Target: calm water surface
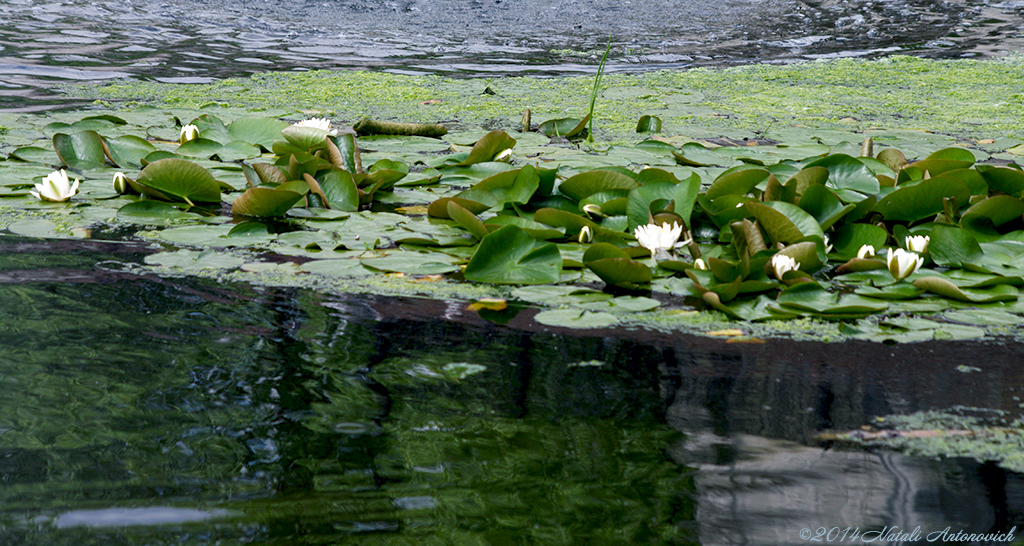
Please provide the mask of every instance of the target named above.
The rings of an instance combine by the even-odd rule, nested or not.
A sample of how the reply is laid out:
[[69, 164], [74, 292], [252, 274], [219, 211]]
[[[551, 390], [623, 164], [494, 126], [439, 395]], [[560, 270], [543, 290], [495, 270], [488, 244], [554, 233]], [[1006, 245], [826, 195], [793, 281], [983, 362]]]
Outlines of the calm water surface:
[[[851, 345], [840, 348], [812, 343], [729, 344], [717, 340], [639, 332], [579, 337], [533, 331], [517, 318], [508, 327], [488, 324], [458, 303], [364, 296], [346, 296], [130, 274], [140, 249], [116, 243], [42, 241], [4, 235], [0, 244], [0, 543], [37, 545], [388, 544], [797, 544], [803, 527], [963, 529], [981, 533], [1024, 524], [1024, 481], [1020, 475], [974, 461], [929, 459], [824, 445], [816, 434], [854, 429], [881, 415], [960, 405], [1019, 411], [1015, 397], [1024, 381], [1015, 349], [997, 344]], [[986, 353], [983, 371], [967, 376], [954, 371], [966, 355]]]
[[946, 58], [998, 56], [1021, 50], [1024, 45], [1024, 2], [889, 0], [733, 0], [716, 2], [560, 0], [157, 0], [6, 0], [0, 4], [0, 109], [22, 111], [72, 106], [51, 91], [60, 84], [142, 79], [181, 83], [205, 82], [271, 70], [364, 69], [402, 73], [465, 76], [592, 74], [609, 38], [613, 47], [608, 71], [632, 71], [759, 62], [792, 62], [843, 56], [873, 57], [897, 53]]

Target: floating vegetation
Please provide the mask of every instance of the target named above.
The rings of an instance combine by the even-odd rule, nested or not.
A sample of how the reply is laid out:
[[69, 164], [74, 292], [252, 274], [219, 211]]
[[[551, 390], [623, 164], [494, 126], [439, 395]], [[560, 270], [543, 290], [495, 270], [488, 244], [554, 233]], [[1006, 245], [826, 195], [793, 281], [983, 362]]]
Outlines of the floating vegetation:
[[[534, 318], [545, 325], [587, 328], [611, 327], [626, 314], [656, 312], [671, 295], [686, 297], [735, 321], [760, 322], [810, 318], [837, 322], [846, 337], [898, 341], [981, 338], [989, 326], [1009, 331], [1024, 322], [1018, 291], [1024, 283], [1024, 172], [1014, 161], [989, 161], [986, 152], [950, 146], [925, 154], [876, 145], [870, 137], [862, 143], [722, 146], [710, 141], [651, 138], [634, 145], [581, 150], [548, 138], [583, 130], [589, 118], [546, 121], [537, 132], [454, 133], [438, 138], [398, 134], [359, 136], [319, 118], [292, 124], [282, 120], [286, 115], [224, 119], [232, 112], [209, 109], [189, 119], [179, 112], [144, 108], [115, 115], [86, 116], [45, 124], [34, 139], [25, 130], [0, 163], [0, 195], [6, 207], [30, 211], [39, 217], [10, 227], [17, 234], [46, 237], [101, 231], [111, 224], [134, 224], [166, 245], [166, 251], [147, 258], [148, 264], [187, 270], [215, 268], [348, 278], [386, 275], [517, 287], [511, 296], [550, 308]], [[69, 170], [81, 186], [62, 203], [47, 202], [30, 194], [34, 185], [52, 177], [54, 168]], [[256, 254], [276, 255], [274, 267], [261, 266]], [[645, 116], [637, 126], [656, 131], [653, 117]], [[486, 309], [498, 317], [516, 311]]]
[[885, 428], [866, 427], [862, 430], [839, 433], [826, 433], [818, 435], [818, 439], [823, 441], [884, 447], [904, 452], [910, 455], [940, 458], [964, 457], [982, 461], [991, 461], [1008, 470], [1015, 472], [1024, 472], [1024, 421], [1017, 419], [1010, 420], [1003, 412], [986, 411], [984, 416], [970, 415], [978, 411], [965, 408], [954, 408], [950, 412], [928, 411], [905, 415], [892, 415], [877, 419], [876, 423]]

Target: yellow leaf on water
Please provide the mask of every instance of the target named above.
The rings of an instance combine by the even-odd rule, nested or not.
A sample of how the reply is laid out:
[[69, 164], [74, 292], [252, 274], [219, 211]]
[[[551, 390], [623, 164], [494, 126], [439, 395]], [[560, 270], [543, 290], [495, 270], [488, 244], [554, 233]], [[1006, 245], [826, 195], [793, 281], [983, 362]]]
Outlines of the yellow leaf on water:
[[507, 302], [505, 299], [497, 298], [481, 298], [468, 306], [467, 309], [473, 311], [478, 311], [482, 309], [486, 309], [496, 311], [500, 311], [507, 308]]
[[730, 336], [741, 336], [745, 335], [745, 331], [738, 329], [724, 329], [715, 331], [707, 332], [706, 335], [713, 336], [723, 336], [721, 337]]

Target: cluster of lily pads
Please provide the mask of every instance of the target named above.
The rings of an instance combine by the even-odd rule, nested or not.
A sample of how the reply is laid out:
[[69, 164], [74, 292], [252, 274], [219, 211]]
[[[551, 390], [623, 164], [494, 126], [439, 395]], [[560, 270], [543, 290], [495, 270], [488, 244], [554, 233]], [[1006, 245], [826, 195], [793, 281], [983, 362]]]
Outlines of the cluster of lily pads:
[[[17, 184], [6, 183], [8, 197], [98, 205], [105, 199], [117, 204], [116, 221], [168, 226], [159, 233], [168, 242], [214, 248], [242, 247], [301, 257], [300, 271], [360, 277], [377, 272], [445, 276], [450, 280], [507, 285], [562, 285], [586, 292], [603, 287], [645, 293], [650, 290], [694, 297], [734, 319], [753, 321], [805, 317], [846, 320], [876, 315], [889, 318], [853, 326], [913, 330], [898, 315], [1017, 301], [1019, 286], [1024, 285], [1024, 172], [1015, 164], [979, 164], [967, 148], [945, 148], [912, 163], [895, 147], [873, 154], [868, 140], [859, 156], [814, 149], [804, 158], [799, 148], [774, 147], [781, 160], [770, 162], [752, 156], [704, 181], [699, 173], [713, 150], [696, 142], [680, 146], [653, 138], [635, 146], [637, 157], [668, 157], [674, 166], [652, 167], [634, 162], [588, 169], [578, 163], [517, 153], [517, 138], [501, 130], [486, 133], [469, 146], [452, 145], [423, 137], [402, 137], [425, 145], [404, 162], [384, 156], [395, 137], [363, 137], [333, 128], [325, 118], [291, 124], [276, 118], [243, 117], [228, 124], [209, 114], [180, 125], [177, 141], [125, 135], [109, 138], [88, 127], [97, 117], [59, 128], [51, 140], [62, 170]], [[39, 161], [40, 149], [27, 147], [10, 152], [6, 163]], [[117, 168], [106, 188], [77, 193], [96, 184], [93, 173]], [[537, 132], [516, 134], [539, 147]], [[72, 184], [66, 170], [90, 175]], [[362, 157], [375, 160], [364, 170]], [[116, 117], [99, 119], [116, 126]]]

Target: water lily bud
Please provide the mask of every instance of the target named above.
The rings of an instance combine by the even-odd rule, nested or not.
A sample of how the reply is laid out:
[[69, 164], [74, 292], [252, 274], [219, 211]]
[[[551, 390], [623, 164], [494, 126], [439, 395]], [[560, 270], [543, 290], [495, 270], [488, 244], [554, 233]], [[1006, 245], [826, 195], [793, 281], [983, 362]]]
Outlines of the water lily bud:
[[709, 270], [708, 266], [703, 259], [699, 258], [694, 261], [694, 267], [697, 269], [705, 271]]
[[857, 258], [863, 259], [869, 256], [875, 256], [875, 248], [871, 245], [865, 244], [858, 250], [857, 254]]
[[124, 194], [128, 192], [130, 187], [128, 183], [126, 175], [122, 172], [116, 172], [113, 176], [113, 181], [112, 181], [114, 190], [119, 194]]
[[823, 240], [825, 247], [824, 249], [826, 254], [832, 251], [833, 247], [827, 234], [823, 235]]
[[786, 272], [797, 270], [799, 269], [800, 263], [790, 256], [781, 254], [775, 254], [772, 258], [770, 263], [776, 278], [781, 280]]
[[583, 211], [592, 217], [606, 217], [602, 210], [600, 206], [596, 204], [588, 204], [583, 206]]
[[72, 186], [65, 170], [62, 169], [51, 173], [40, 183], [35, 185], [35, 191], [30, 191], [30, 193], [40, 200], [46, 201], [61, 202], [66, 201], [76, 194], [80, 182], [77, 178]]
[[590, 243], [593, 239], [593, 234], [591, 228], [588, 226], [584, 226], [581, 230], [578, 237], [578, 242], [582, 244]]
[[915, 272], [923, 265], [924, 259], [919, 254], [902, 249], [888, 250], [887, 263], [889, 271], [893, 278], [897, 281], [903, 280]]
[[904, 241], [907, 250], [917, 253], [922, 254], [926, 252], [930, 241], [930, 236], [907, 236]]
[[653, 257], [657, 259], [669, 259], [668, 250], [673, 249], [676, 242], [682, 233], [682, 227], [677, 222], [673, 222], [671, 226], [667, 223], [663, 224], [650, 224], [637, 227], [634, 232], [634, 235], [640, 245], [650, 251]]
[[182, 144], [199, 138], [199, 130], [197, 126], [192, 124], [190, 124], [183, 126], [180, 133], [179, 142]]
[[511, 159], [512, 153], [512, 149], [508, 148], [497, 154], [492, 160], [496, 162], [501, 162], [508, 163]]

